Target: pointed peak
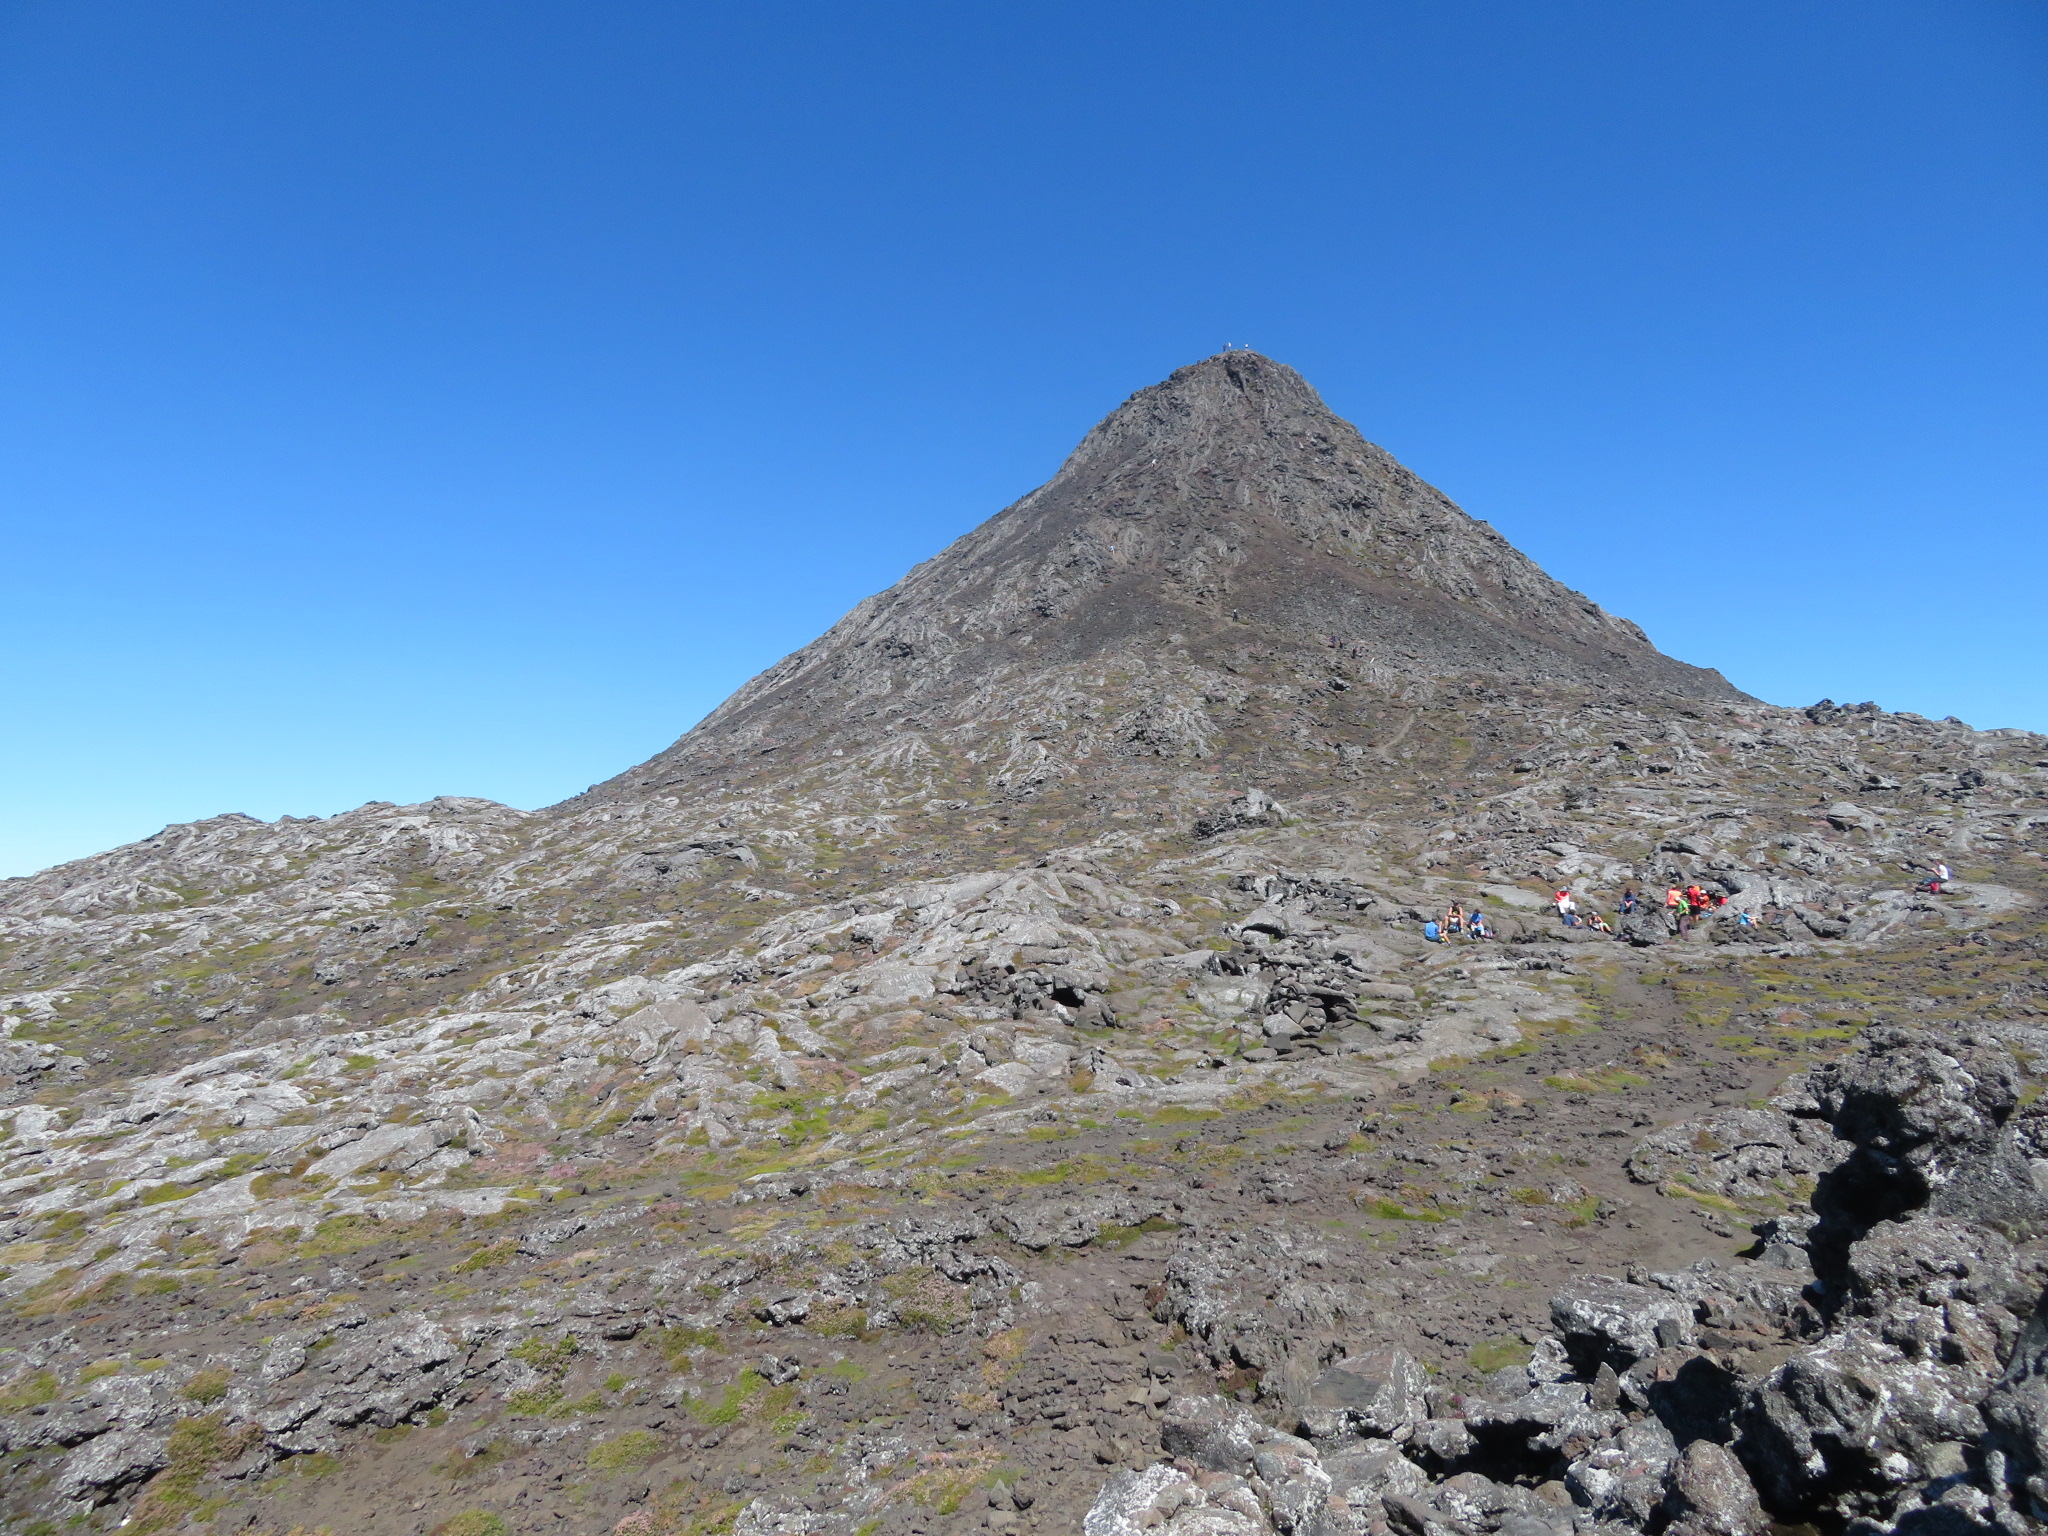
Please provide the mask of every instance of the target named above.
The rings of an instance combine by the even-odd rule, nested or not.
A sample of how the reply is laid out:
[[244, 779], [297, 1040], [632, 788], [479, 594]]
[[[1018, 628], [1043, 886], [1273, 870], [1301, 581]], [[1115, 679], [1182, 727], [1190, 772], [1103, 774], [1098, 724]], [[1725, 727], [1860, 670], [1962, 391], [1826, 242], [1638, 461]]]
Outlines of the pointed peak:
[[1294, 369], [1254, 351], [1233, 348], [1182, 367], [1162, 381], [1134, 393], [1085, 437], [1070, 462], [1082, 462], [1107, 445], [1129, 445], [1133, 440], [1194, 435], [1205, 438], [1241, 434], [1260, 435], [1310, 426], [1340, 425], [1313, 387]]
[[983, 734], [1071, 715], [1085, 693], [1085, 721], [1170, 719], [1203, 741], [1223, 730], [1201, 701], [1251, 669], [1306, 677], [1341, 657], [1363, 684], [1390, 690], [1452, 679], [1482, 687], [1559, 687], [1739, 700], [1723, 678], [1660, 655], [1639, 629], [1565, 588], [1336, 415], [1297, 371], [1254, 351], [1234, 349], [1197, 361], [1133, 395], [1089, 432], [1055, 476], [850, 613], [831, 631], [755, 678], [659, 759], [590, 792], [599, 798], [689, 776], [730, 775], [773, 752], [777, 762], [870, 752], [912, 728], [984, 750]]

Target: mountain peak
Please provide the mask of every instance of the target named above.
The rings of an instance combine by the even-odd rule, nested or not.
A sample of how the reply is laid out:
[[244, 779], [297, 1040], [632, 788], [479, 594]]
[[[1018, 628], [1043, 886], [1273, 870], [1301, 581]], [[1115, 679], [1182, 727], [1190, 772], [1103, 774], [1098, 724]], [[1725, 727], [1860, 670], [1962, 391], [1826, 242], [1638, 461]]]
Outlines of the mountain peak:
[[1636, 626], [1561, 585], [1336, 415], [1294, 369], [1254, 352], [1232, 350], [1201, 360], [1134, 394], [1087, 434], [1052, 479], [855, 609], [823, 636], [754, 679], [662, 756], [592, 792], [600, 797], [705, 774], [728, 777], [741, 765], [789, 746], [808, 760], [867, 749], [911, 720], [923, 731], [1000, 733], [1078, 689], [1130, 691], [1102, 707], [1142, 708], [1144, 693], [1185, 693], [1202, 672], [1339, 651], [1370, 686], [1393, 687], [1458, 678], [1734, 700], [1744, 697], [1717, 674], [1662, 656]]
[[1255, 352], [1233, 349], [1184, 366], [1160, 382], [1137, 391], [1090, 432], [1076, 450], [1076, 458], [1103, 444], [1139, 440], [1173, 440], [1236, 431], [1252, 433], [1271, 430], [1289, 419], [1330, 415], [1328, 408], [1310, 384], [1294, 369]]

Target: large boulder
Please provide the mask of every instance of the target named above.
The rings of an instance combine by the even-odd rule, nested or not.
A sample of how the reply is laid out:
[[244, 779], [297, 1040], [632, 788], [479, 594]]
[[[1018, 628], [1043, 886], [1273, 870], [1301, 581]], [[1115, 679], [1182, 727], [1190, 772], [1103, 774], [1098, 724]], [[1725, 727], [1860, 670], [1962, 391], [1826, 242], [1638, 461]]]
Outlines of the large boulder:
[[1177, 1396], [1167, 1404], [1161, 1426], [1161, 1444], [1166, 1453], [1212, 1471], [1243, 1476], [1252, 1472], [1254, 1452], [1272, 1430], [1240, 1405], [1216, 1396]]
[[1677, 1295], [1607, 1276], [1593, 1276], [1555, 1293], [1550, 1305], [1552, 1323], [1564, 1337], [1566, 1350], [1574, 1365], [1589, 1378], [1603, 1361], [1620, 1372], [1659, 1350], [1695, 1342], [1694, 1306]]
[[1022, 1247], [1040, 1251], [1055, 1246], [1080, 1247], [1098, 1238], [1106, 1226], [1134, 1227], [1160, 1216], [1169, 1208], [1164, 1198], [1115, 1193], [1064, 1198], [1056, 1197], [1021, 1202], [998, 1209], [991, 1220], [994, 1227]]
[[1665, 1501], [1669, 1471], [1678, 1456], [1678, 1446], [1669, 1431], [1655, 1417], [1645, 1417], [1625, 1426], [1619, 1433], [1594, 1445], [1569, 1464], [1564, 1480], [1576, 1499], [1600, 1519], [1646, 1528]]
[[1983, 1445], [1988, 1458], [1996, 1457], [1995, 1474], [2014, 1503], [2038, 1521], [2048, 1522], [2048, 1291], [2044, 1291], [2000, 1378], [1980, 1406], [1986, 1429]]
[[1407, 1351], [1395, 1345], [1340, 1359], [1324, 1371], [1311, 1386], [1308, 1408], [1302, 1414], [1303, 1431], [1318, 1441], [1353, 1435], [1371, 1438], [1393, 1437], [1429, 1415], [1424, 1397], [1428, 1374]]
[[1322, 1464], [1331, 1481], [1331, 1493], [1352, 1508], [1366, 1508], [1389, 1493], [1413, 1496], [1424, 1493], [1430, 1481], [1421, 1469], [1403, 1453], [1400, 1446], [1391, 1440], [1369, 1439], [1353, 1443], [1324, 1454]]
[[1593, 1406], [1590, 1387], [1580, 1382], [1552, 1382], [1535, 1385], [1528, 1392], [1502, 1403], [1468, 1400], [1464, 1406], [1464, 1420], [1480, 1453], [1489, 1461], [1517, 1471], [1528, 1471], [1568, 1459], [1618, 1429], [1624, 1420], [1618, 1412]]
[[1974, 1402], [1984, 1382], [1945, 1367], [1938, 1352], [1902, 1350], [1861, 1323], [1837, 1328], [1819, 1344], [1794, 1355], [1753, 1388], [1743, 1411], [1743, 1456], [1778, 1514], [1835, 1514], [1883, 1518], [1905, 1488], [1951, 1472], [1958, 1464], [1959, 1449], [1978, 1440], [1984, 1424]]
[[1742, 1464], [1728, 1448], [1707, 1440], [1696, 1440], [1683, 1450], [1672, 1469], [1667, 1507], [1672, 1516], [1669, 1536], [1754, 1536], [1769, 1524], [1755, 1488]]
[[1847, 1150], [1820, 1121], [1799, 1118], [1776, 1109], [1733, 1108], [1680, 1123], [1646, 1135], [1628, 1159], [1628, 1172], [1637, 1182], [1660, 1185], [1673, 1180], [1690, 1189], [1739, 1200], [1795, 1198], [1803, 1202], [1811, 1194], [1814, 1178], [1840, 1160]]
[[[1185, 1526], [1179, 1517], [1198, 1509], [1208, 1513], [1208, 1502], [1195, 1480], [1171, 1465], [1159, 1464], [1139, 1470], [1119, 1470], [1107, 1480], [1081, 1524], [1084, 1536], [1152, 1536], [1163, 1527], [1178, 1536], [1190, 1536], [1197, 1523], [1190, 1520]], [[1249, 1536], [1261, 1531], [1262, 1524], [1230, 1510], [1231, 1522], [1220, 1526], [1208, 1521], [1200, 1522], [1201, 1528], [1218, 1536], [1238, 1530]]]
[[1849, 1247], [1846, 1268], [1857, 1311], [1876, 1315], [1899, 1303], [1945, 1308], [1964, 1307], [1994, 1332], [1996, 1354], [2001, 1361], [2016, 1339], [2033, 1294], [2010, 1243], [1996, 1231], [1930, 1216], [1909, 1221], [1882, 1224]]
[[2028, 1159], [2005, 1125], [2018, 1103], [2020, 1075], [2012, 1054], [1989, 1033], [1977, 1032], [1956, 1041], [1925, 1030], [1887, 1027], [1866, 1031], [1863, 1050], [1811, 1073], [1811, 1096], [1838, 1136], [1854, 1144], [1855, 1152], [1820, 1180], [1814, 1203], [1833, 1253], [1879, 1222], [1922, 1209], [1980, 1226], [1996, 1224], [2009, 1230], [2038, 1230], [2048, 1212], [2048, 1201], [2034, 1182]]
[[168, 1464], [167, 1436], [142, 1430], [125, 1430], [101, 1435], [73, 1451], [58, 1468], [53, 1484], [59, 1498], [103, 1503], [112, 1498], [121, 1488], [149, 1477]]

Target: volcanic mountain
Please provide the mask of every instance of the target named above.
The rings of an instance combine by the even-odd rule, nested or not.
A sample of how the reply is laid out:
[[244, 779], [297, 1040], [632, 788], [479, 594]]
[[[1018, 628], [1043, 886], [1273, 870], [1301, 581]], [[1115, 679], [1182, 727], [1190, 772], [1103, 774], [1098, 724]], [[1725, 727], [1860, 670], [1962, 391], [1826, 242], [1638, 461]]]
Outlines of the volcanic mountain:
[[1123, 713], [1158, 746], [1201, 750], [1212, 733], [1200, 698], [1251, 661], [1325, 668], [1333, 654], [1378, 688], [1457, 680], [1503, 687], [1564, 684], [1615, 696], [1744, 700], [1719, 674], [1664, 657], [1636, 626], [1562, 586], [1333, 413], [1295, 371], [1251, 352], [1229, 352], [1189, 366], [1134, 396], [1090, 432], [1050, 482], [1004, 510], [747, 685], [668, 751], [590, 792], [597, 799], [745, 774], [764, 755], [802, 760], [928, 736], [966, 745], [1021, 722], [1094, 744], [1084, 720]]
[[1232, 351], [1140, 391], [1093, 430], [1055, 476], [758, 678], [655, 759], [544, 811], [455, 797], [270, 823], [226, 814], [0, 886], [0, 1521], [7, 1529], [611, 1536], [1140, 1536], [1761, 1536], [1769, 1521], [1860, 1532], [2036, 1531], [2048, 1513], [2048, 1351], [2035, 1307], [2048, 1277], [2048, 1030], [2042, 1027], [2048, 739], [1860, 705], [1763, 705], [1567, 590], [1335, 417], [1292, 370]]

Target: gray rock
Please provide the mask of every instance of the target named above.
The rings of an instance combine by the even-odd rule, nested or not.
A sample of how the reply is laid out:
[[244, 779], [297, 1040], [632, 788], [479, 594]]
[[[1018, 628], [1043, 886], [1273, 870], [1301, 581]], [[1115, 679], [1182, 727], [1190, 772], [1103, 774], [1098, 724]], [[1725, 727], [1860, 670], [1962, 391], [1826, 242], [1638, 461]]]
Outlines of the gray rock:
[[1564, 1479], [1574, 1496], [1599, 1518], [1645, 1528], [1664, 1501], [1669, 1471], [1678, 1456], [1678, 1446], [1668, 1430], [1656, 1418], [1643, 1418], [1624, 1427], [1618, 1434], [1600, 1442], [1569, 1464]]
[[1307, 1432], [1316, 1440], [1334, 1439], [1350, 1433], [1368, 1437], [1390, 1437], [1428, 1415], [1423, 1397], [1428, 1375], [1407, 1351], [1395, 1345], [1344, 1358], [1329, 1367], [1315, 1381], [1310, 1392], [1310, 1405], [1301, 1418]]
[[1139, 1470], [1119, 1470], [1107, 1480], [1081, 1523], [1084, 1536], [1139, 1536], [1162, 1523], [1186, 1503], [1194, 1488], [1193, 1480], [1172, 1466], [1162, 1464]]
[[1756, 1491], [1741, 1462], [1728, 1448], [1703, 1439], [1687, 1445], [1672, 1468], [1668, 1506], [1673, 1518], [1670, 1529], [1674, 1536], [1754, 1536], [1769, 1524]]
[[1281, 1533], [1308, 1532], [1326, 1507], [1332, 1483], [1309, 1442], [1278, 1433], [1269, 1435], [1255, 1450], [1253, 1461], [1256, 1474], [1267, 1486], [1266, 1507], [1271, 1524]]
[[1284, 809], [1262, 790], [1252, 787], [1222, 806], [1213, 809], [1196, 818], [1191, 830], [1196, 839], [1205, 839], [1229, 831], [1252, 827], [1279, 826], [1284, 818]]
[[2013, 1502], [2038, 1520], [2048, 1521], [2048, 1291], [2044, 1291], [2001, 1377], [1982, 1402], [1981, 1410], [1986, 1428], [1984, 1447], [2002, 1458], [2003, 1481]]
[[1973, 1400], [1983, 1385], [1945, 1368], [1938, 1358], [1914, 1358], [1860, 1326], [1838, 1329], [1821, 1343], [1790, 1358], [1754, 1388], [1743, 1408], [1743, 1443], [1750, 1468], [1776, 1511], [1803, 1515], [1828, 1509], [1881, 1517], [1906, 1485], [1927, 1479], [1951, 1442], [1976, 1440], [1984, 1425]]
[[1693, 1343], [1696, 1336], [1693, 1306], [1677, 1296], [1607, 1276], [1594, 1276], [1558, 1292], [1551, 1300], [1551, 1320], [1564, 1337], [1566, 1349], [1576, 1366], [1589, 1376], [1603, 1360], [1621, 1371], [1662, 1348]]
[[1182, 1457], [1212, 1471], [1245, 1476], [1252, 1472], [1254, 1451], [1271, 1430], [1240, 1405], [1215, 1396], [1183, 1396], [1172, 1399], [1166, 1407], [1161, 1426], [1161, 1444], [1168, 1455]]
[[1001, 1208], [993, 1214], [992, 1226], [1021, 1246], [1039, 1251], [1055, 1246], [1080, 1247], [1098, 1238], [1106, 1225], [1133, 1227], [1163, 1215], [1169, 1208], [1166, 1199], [1119, 1193], [1026, 1201]]
[[1645, 1136], [1628, 1160], [1628, 1172], [1637, 1182], [1660, 1185], [1674, 1179], [1690, 1188], [1735, 1199], [1807, 1198], [1813, 1177], [1837, 1163], [1848, 1150], [1822, 1122], [1795, 1117], [1774, 1109], [1729, 1109], [1680, 1123]]
[[1391, 1440], [1371, 1439], [1346, 1445], [1325, 1453], [1321, 1462], [1330, 1479], [1332, 1493], [1355, 1505], [1365, 1505], [1389, 1492], [1418, 1495], [1429, 1487], [1429, 1478]]
[[[1900, 1300], [1935, 1306], [1957, 1302], [1994, 1311], [2010, 1321], [2015, 1312], [2025, 1315], [2032, 1289], [2017, 1265], [2012, 1245], [1994, 1229], [1923, 1216], [1912, 1221], [1882, 1224], [1848, 1248], [1847, 1275], [1863, 1308], [1875, 1313]], [[2000, 1343], [2000, 1355], [2013, 1341], [2019, 1328], [2015, 1320]]]
[[1647, 910], [1640, 910], [1616, 921], [1614, 925], [1615, 936], [1638, 948], [1651, 947], [1665, 943], [1671, 936], [1661, 915]]
[[68, 1500], [92, 1499], [96, 1503], [104, 1503], [123, 1487], [149, 1477], [168, 1464], [167, 1436], [142, 1430], [123, 1430], [100, 1436], [69, 1454], [58, 1469], [53, 1484], [59, 1497]]
[[[313, 1396], [321, 1423], [337, 1429], [365, 1422], [387, 1428], [437, 1404], [460, 1377], [459, 1362], [465, 1352], [448, 1329], [419, 1313], [402, 1313], [351, 1330], [351, 1337], [321, 1355], [317, 1368], [318, 1387]], [[264, 1415], [264, 1428], [291, 1428], [291, 1423], [277, 1423], [278, 1415]]]
[[1389, 1528], [1403, 1536], [1472, 1536], [1470, 1528], [1417, 1497], [1389, 1493], [1382, 1500]]
[[809, 1316], [813, 1300], [807, 1293], [788, 1293], [775, 1297], [762, 1299], [753, 1306], [753, 1313], [758, 1319], [778, 1327], [799, 1323]]
[[1464, 1423], [1480, 1446], [1560, 1453], [1568, 1456], [1616, 1431], [1623, 1422], [1622, 1414], [1593, 1407], [1589, 1387], [1581, 1382], [1556, 1382], [1537, 1385], [1523, 1395], [1506, 1403], [1466, 1402]]
[[1977, 1225], [1997, 1224], [2011, 1230], [2040, 1228], [2048, 1216], [2048, 1201], [2033, 1181], [2028, 1161], [2005, 1126], [2018, 1102], [2019, 1071], [2010, 1053], [1990, 1035], [1943, 1039], [1926, 1030], [1889, 1027], [1867, 1031], [1863, 1048], [1847, 1059], [1815, 1069], [1810, 1078], [1812, 1095], [1838, 1136], [1855, 1143], [1856, 1152], [1824, 1180], [1814, 1202], [1837, 1244], [1859, 1236], [1877, 1221], [1920, 1208]]
[[1438, 1469], [1446, 1469], [1462, 1461], [1472, 1453], [1475, 1443], [1470, 1426], [1461, 1418], [1432, 1418], [1421, 1421], [1411, 1434], [1408, 1444], [1413, 1452]]
[[48, 1412], [15, 1417], [5, 1428], [10, 1448], [16, 1451], [31, 1451], [52, 1447], [71, 1447], [105, 1434], [112, 1427], [107, 1415], [93, 1409], [59, 1406]]

